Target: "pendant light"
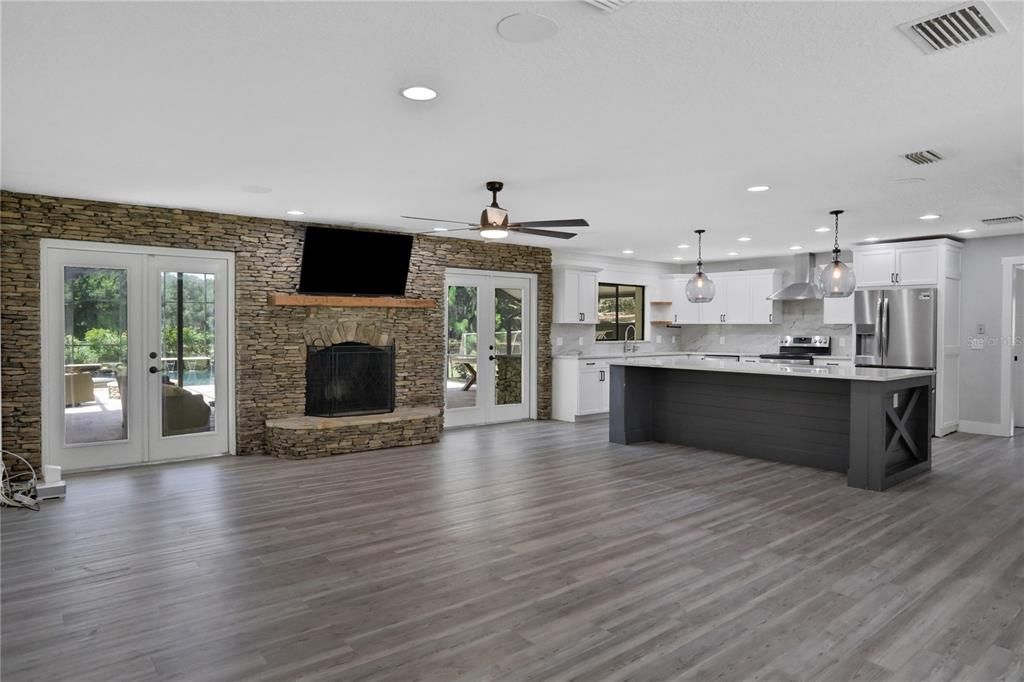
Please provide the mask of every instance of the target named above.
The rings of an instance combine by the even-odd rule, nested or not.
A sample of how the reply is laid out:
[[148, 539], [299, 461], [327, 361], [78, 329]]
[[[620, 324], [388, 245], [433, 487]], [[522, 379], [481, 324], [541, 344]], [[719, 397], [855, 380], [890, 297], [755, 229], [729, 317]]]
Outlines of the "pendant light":
[[686, 296], [689, 301], [693, 303], [704, 303], [709, 302], [714, 298], [715, 292], [715, 286], [712, 280], [703, 272], [702, 251], [702, 236], [705, 230], [699, 229], [694, 231], [698, 236], [698, 251], [697, 270], [687, 283], [685, 289]]
[[819, 273], [818, 280], [818, 285], [824, 297], [850, 297], [854, 291], [856, 286], [856, 280], [853, 270], [840, 260], [839, 233], [839, 216], [844, 212], [840, 210], [834, 210], [829, 213], [834, 216], [835, 224], [835, 238], [832, 262]]

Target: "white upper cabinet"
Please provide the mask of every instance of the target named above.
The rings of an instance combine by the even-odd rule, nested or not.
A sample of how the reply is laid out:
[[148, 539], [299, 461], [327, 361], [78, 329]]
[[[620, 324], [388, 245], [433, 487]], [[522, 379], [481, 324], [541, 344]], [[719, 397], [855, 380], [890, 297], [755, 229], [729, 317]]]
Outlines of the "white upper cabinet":
[[898, 246], [895, 251], [896, 261], [896, 284], [909, 286], [930, 285], [936, 285], [938, 278], [938, 252], [936, 247], [932, 245], [925, 246]]
[[890, 286], [895, 283], [895, 250], [891, 247], [886, 248], [880, 248], [860, 250], [855, 251], [853, 267], [858, 287], [875, 287]]
[[707, 273], [715, 285], [715, 296], [709, 303], [690, 303], [685, 297], [685, 286], [690, 274], [673, 279], [671, 319], [672, 324], [774, 324], [780, 322], [781, 304], [776, 301], [768, 301], [766, 297], [781, 287], [781, 273], [775, 270], [761, 270], [757, 271], [713, 272]]
[[781, 322], [781, 311], [782, 305], [781, 301], [768, 300], [768, 296], [782, 287], [782, 276], [780, 271], [774, 270], [753, 272], [748, 275], [750, 295], [750, 324], [775, 324]]
[[593, 325], [597, 323], [598, 269], [568, 266], [558, 266], [553, 269], [554, 279], [554, 322], [560, 323]]
[[939, 250], [935, 244], [917, 245], [913, 243], [904, 244], [883, 244], [857, 248], [854, 252], [853, 265], [858, 288], [904, 286], [934, 286], [938, 283], [939, 261]]

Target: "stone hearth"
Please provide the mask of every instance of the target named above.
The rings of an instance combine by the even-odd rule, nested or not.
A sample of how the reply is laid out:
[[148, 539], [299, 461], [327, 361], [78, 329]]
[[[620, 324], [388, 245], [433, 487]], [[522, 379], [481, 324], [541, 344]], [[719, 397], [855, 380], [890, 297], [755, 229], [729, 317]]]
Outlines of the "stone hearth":
[[268, 454], [287, 459], [307, 459], [394, 447], [433, 443], [439, 440], [442, 424], [441, 409], [432, 407], [399, 407], [392, 413], [331, 418], [297, 415], [266, 420], [266, 437]]

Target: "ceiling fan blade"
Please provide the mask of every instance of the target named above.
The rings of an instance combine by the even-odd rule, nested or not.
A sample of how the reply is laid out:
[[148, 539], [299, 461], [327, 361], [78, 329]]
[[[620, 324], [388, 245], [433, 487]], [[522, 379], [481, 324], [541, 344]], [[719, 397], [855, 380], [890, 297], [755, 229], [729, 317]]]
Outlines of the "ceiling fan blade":
[[563, 220], [555, 220], [535, 221], [521, 222], [510, 224], [509, 227], [588, 227], [589, 223], [583, 219], [565, 219]]
[[467, 231], [477, 231], [481, 229], [478, 225], [474, 227], [469, 227], [439, 230], [437, 229], [425, 232], [418, 232], [415, 234], [421, 234], [440, 235], [448, 233]]
[[476, 227], [480, 226], [476, 223], [461, 221], [440, 219], [412, 216], [407, 216], [403, 215], [402, 218], [445, 223], [453, 224], [466, 225]]
[[563, 239], [569, 239], [578, 235], [575, 233], [546, 230], [541, 230], [524, 227], [516, 227], [510, 226], [510, 230], [518, 233]]

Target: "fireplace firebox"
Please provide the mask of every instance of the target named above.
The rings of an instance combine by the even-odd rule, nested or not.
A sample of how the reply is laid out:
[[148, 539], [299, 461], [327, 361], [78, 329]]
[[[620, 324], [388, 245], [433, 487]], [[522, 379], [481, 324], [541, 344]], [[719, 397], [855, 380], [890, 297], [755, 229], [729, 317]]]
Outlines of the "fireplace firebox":
[[319, 349], [309, 348], [307, 352], [306, 373], [306, 415], [330, 417], [384, 413], [394, 412], [395, 402], [395, 354], [393, 345], [377, 346], [354, 342], [345, 342]]

